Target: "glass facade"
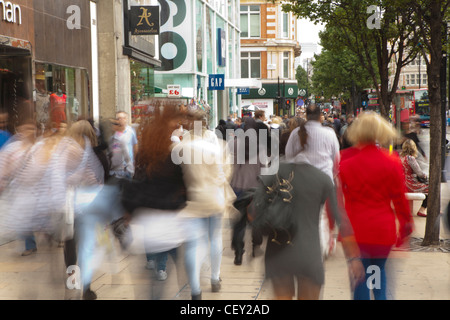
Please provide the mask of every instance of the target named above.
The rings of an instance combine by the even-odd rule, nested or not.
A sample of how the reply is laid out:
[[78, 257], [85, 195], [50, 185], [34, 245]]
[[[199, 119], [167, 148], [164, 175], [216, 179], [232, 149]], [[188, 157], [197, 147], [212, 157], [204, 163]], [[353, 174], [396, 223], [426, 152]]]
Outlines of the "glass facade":
[[[209, 74], [224, 74], [226, 79], [240, 78], [240, 55], [239, 51], [240, 45], [239, 16], [239, 0], [219, 0], [215, 1], [205, 0], [181, 0], [176, 5], [178, 10], [171, 10], [167, 15], [167, 22], [161, 26], [161, 32], [169, 31], [173, 34], [180, 34], [187, 47], [186, 60], [182, 66], [163, 70], [155, 70], [154, 76], [155, 86], [164, 90], [170, 84], [180, 85], [182, 89], [182, 98], [186, 99], [190, 108], [202, 108], [209, 113], [210, 127], [215, 127], [219, 119], [226, 117], [232, 110], [231, 105], [236, 105], [235, 92], [226, 88], [222, 91], [209, 90], [208, 85]], [[225, 59], [225, 66], [219, 66], [218, 54], [220, 37], [218, 35], [218, 28], [226, 32], [221, 53]], [[176, 14], [178, 22], [176, 26], [170, 24]], [[177, 50], [176, 44], [166, 48]], [[259, 6], [256, 6], [257, 11], [252, 13], [259, 15]], [[183, 8], [183, 14], [178, 14], [179, 8]], [[171, 53], [166, 51], [164, 55], [168, 57]], [[166, 24], [169, 29], [165, 30]], [[195, 14], [186, 14], [192, 12]], [[173, 52], [172, 56], [177, 54]]]
[[69, 67], [52, 64], [36, 62], [35, 67], [36, 73], [35, 77], [36, 117], [37, 122], [43, 127], [48, 129], [53, 128], [57, 128], [61, 123], [65, 123], [69, 124], [76, 121], [81, 117], [88, 118], [90, 115], [90, 109], [88, 89], [88, 74], [86, 69]]

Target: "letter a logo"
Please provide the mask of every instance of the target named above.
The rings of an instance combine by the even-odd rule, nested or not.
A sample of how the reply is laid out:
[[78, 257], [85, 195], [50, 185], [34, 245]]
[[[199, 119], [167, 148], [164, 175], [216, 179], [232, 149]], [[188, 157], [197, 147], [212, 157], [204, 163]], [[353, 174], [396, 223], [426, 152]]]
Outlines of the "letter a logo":
[[70, 30], [77, 29], [81, 29], [81, 10], [79, 6], [75, 5], [70, 5], [67, 9], [66, 13], [71, 15], [67, 20], [66, 24], [68, 29]]

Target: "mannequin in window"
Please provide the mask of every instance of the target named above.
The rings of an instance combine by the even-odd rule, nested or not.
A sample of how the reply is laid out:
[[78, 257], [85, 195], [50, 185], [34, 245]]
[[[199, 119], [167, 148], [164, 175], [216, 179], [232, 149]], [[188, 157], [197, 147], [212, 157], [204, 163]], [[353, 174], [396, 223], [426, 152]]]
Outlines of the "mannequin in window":
[[50, 95], [47, 93], [45, 85], [45, 77], [42, 75], [37, 75], [35, 80], [36, 102], [36, 115], [37, 113], [36, 119], [40, 126], [47, 124], [49, 121], [49, 115], [50, 109], [49, 111], [50, 101]]
[[67, 121], [65, 110], [66, 106], [66, 96], [62, 91], [62, 90], [58, 88], [58, 90], [50, 96], [50, 116], [51, 122], [56, 124], [57, 128], [58, 127], [62, 120], [63, 121]]

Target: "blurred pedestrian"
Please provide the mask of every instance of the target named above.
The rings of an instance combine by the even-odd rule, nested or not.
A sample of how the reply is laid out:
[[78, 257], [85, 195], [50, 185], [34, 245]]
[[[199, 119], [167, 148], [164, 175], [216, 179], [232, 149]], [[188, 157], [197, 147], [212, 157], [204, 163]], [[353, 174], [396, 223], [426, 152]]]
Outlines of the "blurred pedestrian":
[[[97, 244], [97, 228], [104, 228], [113, 218], [108, 218], [112, 213], [114, 205], [102, 211], [97, 204], [99, 200], [95, 199], [87, 205], [80, 204], [77, 199], [81, 198], [84, 204], [83, 195], [90, 194], [99, 194], [105, 181], [105, 170], [100, 159], [94, 150], [98, 145], [97, 135], [91, 123], [86, 120], [79, 120], [71, 125], [67, 130], [66, 134], [57, 147], [61, 157], [67, 165], [66, 181], [59, 181], [66, 184], [59, 187], [69, 190], [73, 188], [75, 196], [74, 205], [74, 217], [73, 236], [64, 237], [64, 256], [67, 269], [74, 265], [79, 265], [81, 271], [82, 295], [83, 300], [96, 300], [96, 294], [91, 289], [92, 276], [95, 270], [94, 256]], [[105, 205], [114, 200], [101, 198]]]
[[221, 119], [220, 119], [218, 124], [216, 128], [215, 129], [216, 135], [221, 139], [226, 140], [227, 135], [226, 132], [226, 124], [225, 120]]
[[[233, 159], [233, 174], [231, 180], [231, 185], [235, 193], [238, 200], [250, 189], [258, 186], [258, 177], [261, 173], [262, 164], [259, 158], [258, 150], [256, 147], [259, 143], [258, 136], [256, 130], [256, 124], [254, 118], [245, 118], [244, 127], [243, 131], [237, 133], [234, 140], [229, 141], [228, 147], [230, 148]], [[248, 217], [244, 211], [233, 221], [232, 248], [235, 253], [234, 265], [241, 265], [245, 246], [244, 239], [248, 221]], [[260, 232], [252, 228], [252, 256], [255, 256], [255, 249], [262, 244], [263, 238]]]
[[135, 160], [135, 156], [138, 150], [138, 141], [137, 136], [135, 131], [129, 124], [129, 114], [124, 111], [120, 111], [116, 113], [116, 120], [118, 121], [118, 125], [116, 131], [116, 137], [122, 140], [127, 147], [131, 163], [134, 164]]
[[[302, 300], [318, 300], [325, 280], [323, 260], [319, 227], [323, 207], [325, 202], [329, 203], [330, 212], [339, 226], [345, 256], [348, 260], [348, 265], [351, 283], [360, 283], [364, 277], [363, 267], [359, 259], [360, 253], [354, 238], [351, 225], [342, 207], [342, 200], [338, 202], [337, 195], [342, 196], [342, 193], [337, 191], [330, 177], [312, 165], [306, 156], [302, 157], [303, 151], [301, 151], [295, 163], [281, 163], [277, 174], [264, 180], [265, 185], [258, 187], [256, 191], [254, 201], [277, 206], [276, 201], [284, 203], [278, 207], [282, 210], [288, 206], [292, 207], [289, 223], [282, 229], [270, 228], [268, 232], [268, 238], [265, 256], [265, 275], [272, 283], [276, 300], [291, 300], [295, 295], [295, 286], [298, 290], [296, 298]], [[264, 205], [255, 205], [255, 216], [260, 215]], [[271, 190], [265, 186], [272, 186], [273, 190], [282, 191], [274, 196], [270, 195]]]
[[348, 129], [348, 137], [353, 146], [342, 151], [339, 179], [344, 193], [346, 210], [353, 227], [354, 233], [361, 252], [361, 258], [366, 271], [366, 280], [356, 287], [353, 294], [355, 300], [370, 300], [370, 282], [369, 278], [372, 274], [371, 268], [377, 268], [379, 276], [377, 280], [378, 285], [371, 289], [376, 300], [386, 300], [387, 279], [385, 267], [388, 257], [393, 246], [403, 244], [412, 231], [413, 223], [408, 202], [405, 196], [407, 191], [401, 161], [395, 153], [390, 154], [386, 147], [398, 138], [396, 131], [385, 119], [373, 112], [366, 112], [359, 115]]
[[417, 215], [422, 217], [426, 217], [426, 213], [429, 187], [427, 174], [423, 172], [418, 163], [416, 159], [418, 155], [418, 150], [416, 145], [414, 141], [408, 138], [404, 143], [403, 141], [402, 149], [400, 154], [400, 158], [403, 165], [404, 172], [406, 180], [406, 185], [408, 192], [415, 193], [424, 193], [426, 197], [423, 201], [417, 213]]
[[[9, 183], [18, 173], [22, 168], [27, 157], [27, 154], [35, 142], [36, 140], [37, 127], [35, 122], [30, 119], [19, 125], [16, 130], [17, 133], [11, 138], [11, 142], [3, 148], [0, 152], [0, 193], [6, 188], [8, 187]], [[22, 256], [27, 256], [37, 252], [37, 247], [34, 234], [31, 232], [23, 235], [25, 242], [25, 250], [22, 254]]]
[[[334, 183], [337, 175], [340, 157], [339, 148], [339, 143], [334, 129], [321, 124], [321, 117], [323, 113], [320, 111], [320, 107], [314, 104], [310, 104], [306, 109], [306, 113], [307, 121], [303, 123], [297, 128], [292, 131], [288, 140], [285, 151], [286, 161], [291, 162], [297, 162], [296, 158], [301, 152], [301, 158], [306, 157], [312, 165], [326, 173]], [[336, 246], [336, 240], [332, 233], [335, 226], [334, 219], [329, 210], [325, 207], [322, 215], [321, 230], [321, 236], [323, 243], [323, 252], [325, 257], [333, 253]]]
[[348, 114], [346, 118], [345, 124], [341, 127], [340, 132], [340, 146], [341, 150], [344, 149], [345, 149], [351, 146], [350, 142], [348, 141], [347, 134], [347, 130], [348, 128], [352, 123], [354, 119], [354, 115], [352, 114]]
[[280, 138], [280, 145], [279, 149], [280, 153], [280, 157], [285, 155], [285, 151], [286, 145], [290, 136], [290, 135], [294, 129], [299, 128], [302, 123], [306, 121], [306, 120], [300, 117], [292, 117], [287, 124], [287, 128], [286, 129], [282, 131]]
[[110, 171], [110, 175], [120, 179], [123, 178], [130, 179], [134, 174], [134, 163], [131, 157], [130, 158], [129, 144], [124, 140], [120, 131], [120, 125], [119, 120], [111, 119], [111, 125], [114, 133], [112, 135], [109, 142], [109, 147]]
[[212, 292], [218, 292], [221, 288], [220, 270], [222, 255], [222, 218], [231, 208], [236, 197], [230, 185], [232, 170], [231, 162], [227, 158], [226, 146], [225, 141], [218, 139], [214, 133], [206, 128], [206, 116], [204, 112], [198, 111], [190, 114], [191, 120], [190, 135], [189, 139], [183, 139], [182, 143], [179, 145], [183, 152], [192, 155], [202, 155], [201, 161], [193, 161], [189, 158], [187, 162], [182, 162], [183, 176], [187, 190], [187, 205], [182, 211], [182, 216], [188, 220], [191, 227], [192, 235], [185, 245], [185, 264], [193, 300], [201, 300], [202, 296], [200, 281], [200, 273], [203, 260], [203, 255], [200, 251], [204, 245], [210, 253], [211, 265], [211, 272], [210, 279]]
[[[146, 268], [155, 272], [156, 279], [160, 281], [166, 280], [168, 276], [167, 269], [167, 262], [170, 253], [175, 261], [177, 257], [177, 248], [184, 241], [183, 234], [176, 234], [179, 230], [174, 230], [172, 222], [176, 221], [179, 211], [185, 206], [186, 198], [186, 190], [180, 165], [174, 163], [170, 157], [175, 144], [172, 140], [173, 134], [180, 128], [180, 121], [184, 118], [184, 114], [177, 105], [166, 105], [158, 108], [153, 119], [143, 125], [140, 143], [140, 147], [136, 156], [136, 170], [132, 183], [136, 186], [127, 191], [125, 208], [131, 216], [131, 222], [143, 226], [144, 230], [144, 248], [146, 256]], [[168, 239], [173, 242], [163, 244], [163, 240]], [[178, 242], [178, 238], [183, 239]]]
[[4, 111], [1, 111], [0, 114], [0, 149], [5, 145], [12, 135], [8, 130], [8, 119], [9, 117], [8, 112]]

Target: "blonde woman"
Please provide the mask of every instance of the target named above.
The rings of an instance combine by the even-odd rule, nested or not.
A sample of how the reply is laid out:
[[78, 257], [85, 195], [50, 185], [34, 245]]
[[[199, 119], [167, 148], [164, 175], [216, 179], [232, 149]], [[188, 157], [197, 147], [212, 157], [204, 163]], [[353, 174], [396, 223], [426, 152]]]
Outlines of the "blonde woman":
[[417, 146], [413, 140], [407, 139], [402, 145], [402, 150], [400, 154], [401, 159], [403, 166], [408, 192], [415, 193], [423, 193], [427, 196], [423, 201], [417, 215], [422, 217], [426, 217], [426, 213], [428, 194], [429, 186], [427, 182], [428, 178], [426, 174], [422, 170], [419, 165], [416, 159], [418, 155], [418, 150]]
[[[354, 290], [354, 300], [369, 300], [371, 289], [376, 300], [385, 300], [387, 284], [385, 266], [388, 257], [393, 246], [403, 244], [412, 231], [412, 218], [405, 194], [407, 191], [401, 161], [395, 153], [390, 153], [385, 147], [389, 146], [397, 137], [397, 133], [390, 123], [376, 113], [368, 112], [359, 115], [348, 129], [348, 138], [353, 146], [342, 151], [340, 164], [339, 179], [345, 199], [345, 208], [354, 230], [355, 237], [361, 252], [361, 259], [366, 270], [366, 281], [361, 282]], [[380, 271], [380, 286], [376, 288], [370, 288], [367, 279], [371, 274], [369, 266], [377, 266]]]

